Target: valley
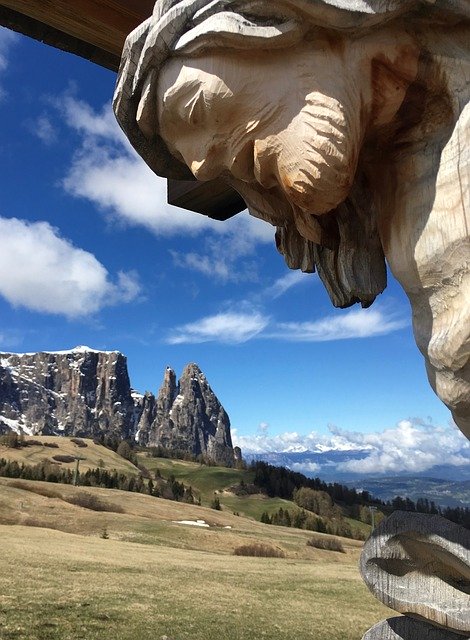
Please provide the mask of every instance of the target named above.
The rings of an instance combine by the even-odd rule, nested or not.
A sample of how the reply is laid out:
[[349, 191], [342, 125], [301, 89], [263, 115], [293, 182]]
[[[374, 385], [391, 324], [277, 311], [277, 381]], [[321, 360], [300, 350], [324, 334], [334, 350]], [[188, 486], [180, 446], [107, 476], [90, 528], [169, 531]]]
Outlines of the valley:
[[[356, 640], [368, 627], [388, 613], [370, 594], [359, 578], [357, 567], [362, 542], [341, 537], [343, 553], [307, 546], [313, 534], [327, 540], [332, 536], [258, 522], [262, 511], [276, 512], [280, 507], [291, 510], [299, 509], [293, 502], [259, 494], [236, 496], [228, 489], [237, 483], [250, 481], [250, 470], [201, 465], [193, 462], [150, 457], [144, 451], [136, 454], [139, 466], [145, 465], [152, 476], [173, 477], [191, 487], [201, 502], [200, 506], [128, 491], [1, 477], [0, 482], [0, 541], [6, 552], [0, 559], [0, 637], [4, 640], [63, 640], [81, 637], [91, 640], [142, 640], [158, 638], [209, 640], [249, 640], [256, 638], [308, 640], [313, 636], [319, 640]], [[20, 464], [41, 464], [55, 456], [80, 454], [81, 473], [98, 464], [110, 473], [113, 469], [137, 475], [139, 469], [116, 453], [86, 438], [79, 447], [72, 439], [36, 435], [31, 446], [16, 448], [0, 447], [0, 458], [10, 456]], [[234, 556], [237, 548], [265, 544], [284, 558]], [[220, 499], [220, 511], [209, 507], [215, 494]], [[203, 521], [208, 527], [181, 523]], [[72, 469], [73, 463], [59, 463]]]
[[[317, 639], [354, 640], [368, 627], [387, 613], [362, 584], [357, 571], [361, 542], [343, 539], [344, 554], [306, 546], [311, 532], [266, 525], [233, 513], [115, 490], [54, 484], [2, 478], [0, 482], [0, 536], [2, 547], [9, 551], [0, 558], [0, 638], [5, 639], [43, 640], [71, 638], [137, 640], [167, 636], [175, 640], [181, 638], [247, 640], [255, 637], [311, 639], [313, 628]], [[234, 556], [234, 551], [239, 545], [261, 542], [283, 550], [286, 558], [259, 558]], [[85, 491], [99, 499], [109, 511], [99, 512], [71, 504], [65, 500]], [[177, 523], [182, 520], [203, 520], [210, 525], [207, 529]], [[343, 610], [347, 605], [349, 613], [346, 619]]]

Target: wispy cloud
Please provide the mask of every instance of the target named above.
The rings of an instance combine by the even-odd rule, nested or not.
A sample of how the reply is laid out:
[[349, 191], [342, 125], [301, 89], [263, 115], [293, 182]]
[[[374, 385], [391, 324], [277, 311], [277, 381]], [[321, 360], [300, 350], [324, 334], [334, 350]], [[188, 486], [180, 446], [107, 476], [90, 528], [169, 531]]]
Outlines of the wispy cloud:
[[249, 314], [241, 313], [232, 313], [228, 312], [206, 317], [196, 322], [183, 325], [175, 329], [167, 339], [168, 344], [202, 343], [212, 341], [235, 344], [246, 342], [258, 334], [265, 328], [269, 321], [267, 317], [259, 313], [253, 313]]
[[298, 342], [319, 342], [366, 338], [385, 335], [403, 328], [409, 324], [408, 320], [391, 316], [379, 308], [371, 309], [354, 309], [341, 315], [332, 315], [313, 321], [280, 323], [269, 333], [264, 337], [274, 338]]
[[26, 124], [29, 131], [43, 142], [47, 146], [51, 145], [57, 141], [57, 132], [49, 117], [44, 113], [34, 120], [28, 120]]
[[69, 318], [83, 317], [97, 312], [104, 307], [129, 302], [136, 299], [140, 292], [140, 285], [136, 274], [132, 272], [119, 272], [113, 282], [109, 273], [93, 254], [76, 247], [68, 240], [60, 236], [59, 231], [45, 222], [32, 223], [14, 218], [0, 218], [0, 236], [2, 240], [2, 249], [0, 253], [0, 293], [12, 306], [25, 308], [38, 312], [63, 315]]
[[23, 339], [23, 335], [17, 330], [2, 329], [0, 332], [0, 349], [4, 351], [6, 350], [15, 348], [22, 343]]
[[268, 298], [275, 299], [280, 297], [290, 289], [301, 284], [312, 281], [312, 274], [306, 274], [297, 270], [288, 272], [287, 274], [279, 278], [269, 287], [264, 290], [263, 295]]
[[230, 282], [257, 281], [257, 267], [255, 259], [257, 245], [274, 242], [274, 230], [272, 226], [258, 219], [251, 216], [245, 211], [235, 217], [223, 223], [225, 227], [223, 234], [217, 227], [217, 234], [213, 233], [203, 239], [202, 245], [203, 251], [186, 253], [171, 251], [174, 266], [198, 272], [206, 276], [224, 283]]
[[[348, 339], [365, 339], [388, 334], [407, 326], [408, 321], [390, 317], [381, 309], [359, 309], [346, 312], [338, 312], [344, 315], [329, 316], [310, 322], [299, 322], [277, 323], [268, 316], [257, 310], [241, 313], [221, 313], [203, 318], [176, 328], [167, 340], [170, 344], [189, 342], [193, 343], [210, 341], [227, 342], [245, 342], [254, 338], [301, 342], [315, 342], [334, 341]], [[221, 328], [227, 323], [226, 328], [232, 327], [237, 336], [237, 327], [241, 327], [241, 333], [242, 339], [228, 339]], [[249, 327], [245, 332], [242, 327]]]

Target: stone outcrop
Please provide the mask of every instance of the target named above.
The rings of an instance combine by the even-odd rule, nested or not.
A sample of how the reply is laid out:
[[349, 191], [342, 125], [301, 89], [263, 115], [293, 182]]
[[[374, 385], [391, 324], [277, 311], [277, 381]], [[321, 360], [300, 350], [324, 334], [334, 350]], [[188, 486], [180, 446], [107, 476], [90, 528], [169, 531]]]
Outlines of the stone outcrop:
[[235, 458], [231, 438], [229, 417], [208, 383], [205, 376], [196, 364], [188, 364], [177, 384], [174, 371], [168, 367], [165, 373], [163, 382], [155, 402], [148, 396], [144, 396], [144, 409], [138, 427], [136, 438], [140, 444], [151, 446], [160, 446], [189, 452], [194, 455], [204, 455], [220, 464], [234, 464]]
[[21, 354], [5, 353], [0, 355], [0, 422], [6, 427], [29, 434], [71, 435], [92, 437], [104, 433], [125, 438], [132, 436], [136, 417], [134, 400], [131, 391], [125, 356], [118, 352], [102, 352], [83, 347], [78, 347], [70, 351]]
[[202, 455], [220, 464], [232, 464], [242, 455], [237, 451], [236, 457], [232, 446], [229, 418], [198, 366], [194, 363], [187, 366], [179, 382], [171, 368], [166, 369], [163, 384], [157, 397], [148, 391], [143, 395], [132, 390], [129, 380], [126, 357], [119, 352], [101, 352], [83, 346], [69, 351], [20, 354], [8, 353], [0, 354], [0, 433], [13, 430], [19, 433], [94, 437], [104, 434], [126, 439], [134, 437], [138, 444], [176, 449], [194, 455]]

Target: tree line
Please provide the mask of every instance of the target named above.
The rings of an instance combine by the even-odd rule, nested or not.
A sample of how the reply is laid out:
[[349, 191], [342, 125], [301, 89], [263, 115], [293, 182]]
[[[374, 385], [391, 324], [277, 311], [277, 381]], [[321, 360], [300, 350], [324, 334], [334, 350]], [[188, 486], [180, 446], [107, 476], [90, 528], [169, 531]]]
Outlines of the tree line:
[[[383, 501], [374, 497], [367, 491], [361, 491], [336, 483], [327, 483], [317, 478], [308, 478], [301, 473], [292, 471], [284, 467], [277, 467], [261, 461], [253, 461], [250, 466], [250, 470], [254, 472], [254, 483], [270, 497], [277, 497], [295, 501], [295, 494], [302, 488], [307, 488], [328, 495], [335, 504], [341, 506], [343, 514], [357, 520], [361, 520], [361, 507], [375, 506], [387, 515], [396, 510], [402, 510], [430, 514], [437, 514], [465, 527], [470, 529], [470, 509], [466, 507], [442, 507], [425, 498], [420, 498], [415, 502], [409, 498], [397, 497], [390, 501]], [[362, 510], [363, 518], [367, 517]]]
[[172, 474], [167, 480], [162, 477], [158, 469], [153, 476], [147, 471], [148, 478], [144, 479], [142, 473], [136, 476], [124, 474], [114, 470], [110, 471], [100, 468], [89, 469], [78, 474], [78, 479], [72, 469], [63, 469], [59, 465], [48, 462], [44, 462], [36, 465], [28, 465], [0, 458], [0, 476], [5, 477], [65, 484], [77, 484], [84, 486], [107, 488], [140, 493], [162, 498], [194, 504], [200, 504], [200, 497], [196, 496], [191, 486], [185, 486], [183, 482], [178, 482]]

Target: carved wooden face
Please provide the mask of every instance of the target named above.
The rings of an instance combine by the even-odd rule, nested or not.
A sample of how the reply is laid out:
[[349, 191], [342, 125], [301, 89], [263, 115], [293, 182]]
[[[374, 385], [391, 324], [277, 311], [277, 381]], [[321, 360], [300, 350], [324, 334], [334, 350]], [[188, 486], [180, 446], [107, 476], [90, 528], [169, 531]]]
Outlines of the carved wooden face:
[[[363, 40], [359, 45], [338, 37], [334, 40], [320, 32], [309, 37], [299, 46], [277, 51], [216, 51], [194, 58], [175, 58], [169, 61], [159, 75], [157, 94], [159, 132], [173, 154], [187, 164], [198, 179], [208, 180], [227, 173], [236, 180], [258, 185], [289, 203], [301, 235], [317, 242], [314, 220], [309, 231], [309, 216], [324, 214], [336, 208], [347, 196], [354, 179], [360, 150], [369, 127], [394, 115], [402, 102], [408, 84], [394, 78], [395, 88], [388, 94], [379, 82], [375, 84], [371, 71], [371, 63], [377, 43]], [[399, 46], [393, 38], [388, 42], [386, 36], [381, 45], [382, 56], [392, 65], [393, 58], [398, 56]]]
[[[228, 171], [236, 179], [249, 183], [256, 182], [266, 189], [281, 190], [296, 207], [319, 215], [329, 211], [345, 198], [353, 179], [361, 136], [361, 84], [352, 82], [342, 87], [334, 83], [342, 65], [341, 55], [316, 44], [315, 48], [305, 44], [287, 57], [283, 51], [254, 53], [236, 52], [204, 56], [194, 59], [173, 59], [160, 74], [158, 93], [160, 132], [172, 152], [182, 158], [198, 179], [208, 180]], [[316, 73], [311, 73], [314, 62], [317, 66]]]

